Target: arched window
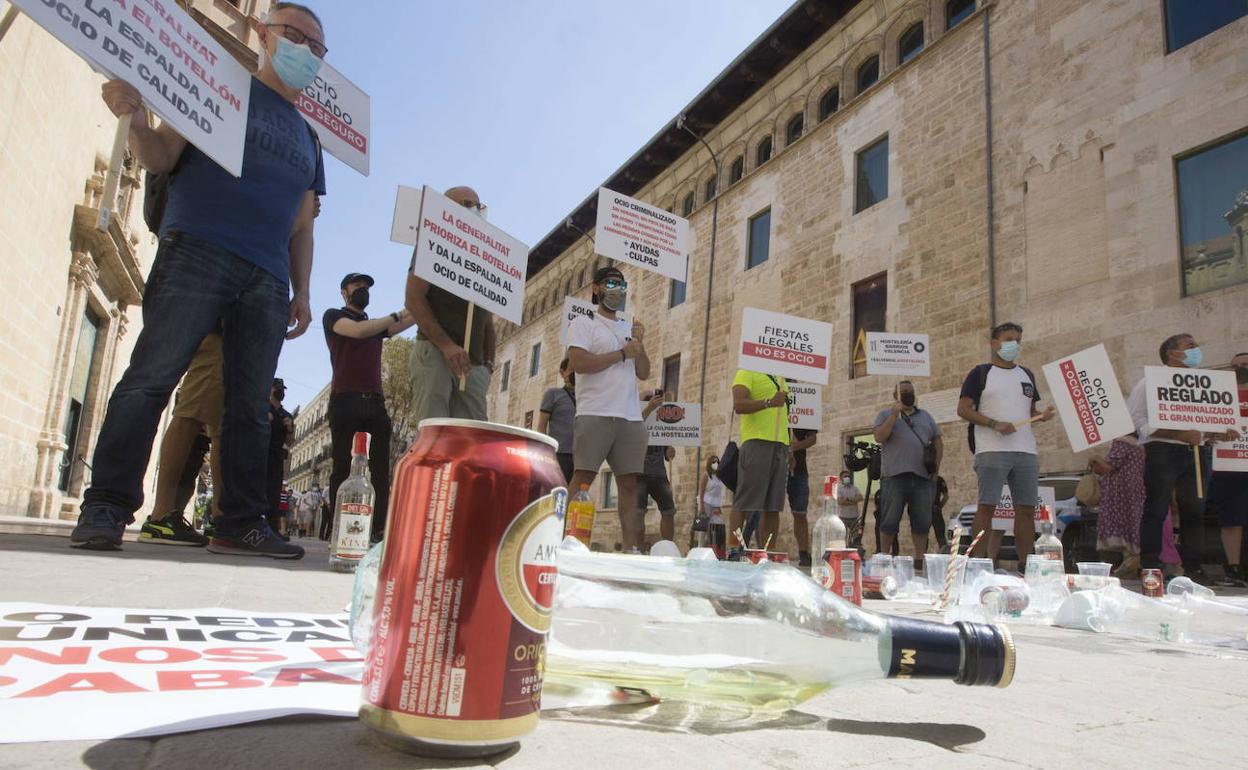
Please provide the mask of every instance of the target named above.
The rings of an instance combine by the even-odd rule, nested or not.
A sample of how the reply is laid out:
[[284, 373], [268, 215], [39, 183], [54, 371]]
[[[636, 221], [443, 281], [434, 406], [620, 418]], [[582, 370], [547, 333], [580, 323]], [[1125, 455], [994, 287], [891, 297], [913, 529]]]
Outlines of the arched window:
[[819, 100], [818, 111], [818, 120], [821, 122], [836, 112], [839, 106], [839, 87], [833, 86], [827, 90]]
[[691, 190], [685, 197], [682, 204], [682, 216], [687, 218], [693, 212], [695, 205], [695, 193]]
[[743, 156], [738, 156], [732, 163], [730, 167], [729, 178], [729, 185], [735, 184], [737, 182], [743, 177], [744, 169], [744, 160]]
[[857, 88], [859, 94], [868, 89], [879, 80], [880, 70], [879, 60], [878, 56], [871, 56], [859, 66], [857, 73]]
[[786, 146], [791, 145], [801, 137], [804, 126], [804, 113], [796, 113], [789, 121], [786, 125]]
[[705, 201], [708, 202], [715, 198], [717, 191], [717, 178], [713, 174], [706, 182], [704, 187], [705, 193]]
[[898, 41], [898, 63], [904, 63], [910, 60], [924, 48], [924, 32], [922, 21], [915, 23], [903, 32]]
[[757, 146], [756, 155], [756, 166], [760, 166], [767, 162], [772, 157], [772, 139], [769, 135], [761, 140]]
[[975, 0], [949, 0], [946, 4], [946, 29], [952, 28], [970, 16], [975, 11]]

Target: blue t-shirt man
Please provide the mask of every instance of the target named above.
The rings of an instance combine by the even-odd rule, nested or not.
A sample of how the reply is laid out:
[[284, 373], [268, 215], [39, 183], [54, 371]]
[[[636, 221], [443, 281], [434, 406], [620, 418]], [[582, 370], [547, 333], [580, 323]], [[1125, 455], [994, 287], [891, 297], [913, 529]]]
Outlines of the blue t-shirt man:
[[322, 196], [326, 193], [323, 156], [308, 124], [293, 104], [257, 78], [252, 78], [242, 173], [237, 179], [192, 144], [187, 144], [170, 182], [168, 197], [159, 235], [177, 231], [205, 239], [260, 267], [284, 281], [289, 281], [289, 240], [299, 207], [308, 189]]

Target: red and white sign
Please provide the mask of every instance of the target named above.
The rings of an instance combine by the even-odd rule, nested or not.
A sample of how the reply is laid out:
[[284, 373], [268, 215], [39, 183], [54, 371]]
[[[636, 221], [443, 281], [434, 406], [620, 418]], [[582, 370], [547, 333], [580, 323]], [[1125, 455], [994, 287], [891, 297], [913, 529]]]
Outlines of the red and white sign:
[[460, 205], [425, 185], [421, 195], [420, 224], [412, 268], [413, 274], [515, 324], [521, 323], [529, 247], [499, 228], [490, 224], [474, 211]]
[[905, 334], [886, 332], [866, 332], [866, 365], [868, 375], [892, 375], [930, 377], [930, 354], [929, 337], [925, 334]]
[[1213, 444], [1213, 455], [1212, 468], [1216, 471], [1248, 472], [1248, 387], [1240, 387], [1238, 393], [1240, 404], [1240, 411], [1241, 423], [1237, 430], [1241, 437], [1237, 440], [1230, 442], [1217, 442]]
[[1057, 411], [1065, 428], [1073, 451], [1080, 452], [1136, 430], [1104, 345], [1098, 345], [1044, 365], [1043, 370]]
[[822, 422], [822, 385], [795, 382], [788, 385], [790, 403], [789, 408], [790, 427], [795, 429], [816, 430], [821, 430]]
[[[1011, 492], [1007, 484], [1003, 488], [1001, 500], [993, 513], [992, 529], [1013, 533], [1014, 527], [1015, 510]], [[1046, 486], [1039, 486], [1040, 505], [1046, 506], [1051, 515], [1056, 516], [1056, 501], [1054, 488]], [[1036, 514], [1037, 523], [1043, 519], [1038, 507]]]
[[655, 446], [691, 446], [696, 447], [701, 445], [701, 406], [696, 403], [664, 402], [646, 420], [646, 428], [648, 432], [648, 444]]
[[594, 243], [596, 253], [625, 264], [631, 265], [681, 281], [686, 281], [688, 259], [692, 244], [691, 232], [688, 221], [663, 209], [605, 188], [600, 188], [597, 203], [597, 218]]
[[828, 323], [747, 307], [743, 311], [740, 354], [738, 368], [826, 385], [828, 381], [832, 334], [832, 326]]
[[[583, 316], [592, 319], [596, 316], [596, 306], [591, 302], [570, 296], [566, 296], [563, 307], [563, 316], [560, 328], [560, 349], [567, 349], [567, 337], [570, 325], [575, 318]], [[631, 336], [632, 321], [631, 314], [620, 311], [617, 315], [617, 323], [624, 324], [629, 331], [629, 336]]]
[[241, 175], [251, 82], [248, 71], [176, 3], [145, 0], [130, 2], [91, 0], [15, 0], [13, 4], [51, 34], [109, 77], [125, 80], [141, 93], [145, 105], [187, 140], [236, 177]]
[[1236, 377], [1234, 371], [1224, 371], [1154, 366], [1146, 366], [1145, 371], [1145, 383], [1149, 424], [1152, 429], [1191, 430], [1214, 433], [1237, 428], [1240, 422]]
[[301, 91], [296, 105], [316, 131], [324, 149], [363, 175], [369, 176], [370, 97], [327, 63], [323, 62], [313, 83]]

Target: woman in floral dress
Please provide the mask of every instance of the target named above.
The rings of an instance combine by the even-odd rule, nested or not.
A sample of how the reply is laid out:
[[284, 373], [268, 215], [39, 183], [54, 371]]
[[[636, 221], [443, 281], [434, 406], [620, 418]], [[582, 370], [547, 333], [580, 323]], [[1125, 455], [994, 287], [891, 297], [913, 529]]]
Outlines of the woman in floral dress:
[[1116, 438], [1104, 459], [1094, 457], [1088, 465], [1100, 477], [1101, 495], [1097, 528], [1097, 550], [1104, 552], [1122, 552], [1124, 556], [1120, 572], [1131, 575], [1139, 566], [1140, 524], [1145, 498], [1144, 476], [1145, 450], [1133, 435]]

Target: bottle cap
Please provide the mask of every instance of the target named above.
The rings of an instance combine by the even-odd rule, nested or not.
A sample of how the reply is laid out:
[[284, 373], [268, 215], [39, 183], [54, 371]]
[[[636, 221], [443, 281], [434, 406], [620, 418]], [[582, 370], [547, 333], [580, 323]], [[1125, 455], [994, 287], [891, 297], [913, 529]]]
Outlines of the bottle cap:
[[1015, 669], [1015, 648], [1009, 630], [1003, 626], [958, 621], [953, 626], [892, 616], [889, 620], [890, 658], [884, 661], [886, 676], [890, 678], [949, 678], [962, 685], [1007, 687], [1012, 681]]
[[824, 480], [824, 493], [825, 497], [832, 497], [836, 492], [839, 482], [839, 476], [835, 475], [827, 475]]
[[579, 487], [580, 491], [587, 491], [590, 487], [590, 485], [585, 483], [581, 483]]
[[357, 432], [354, 434], [353, 447], [353, 454], [357, 455], [368, 456], [369, 450], [369, 440], [370, 434], [363, 432]]

